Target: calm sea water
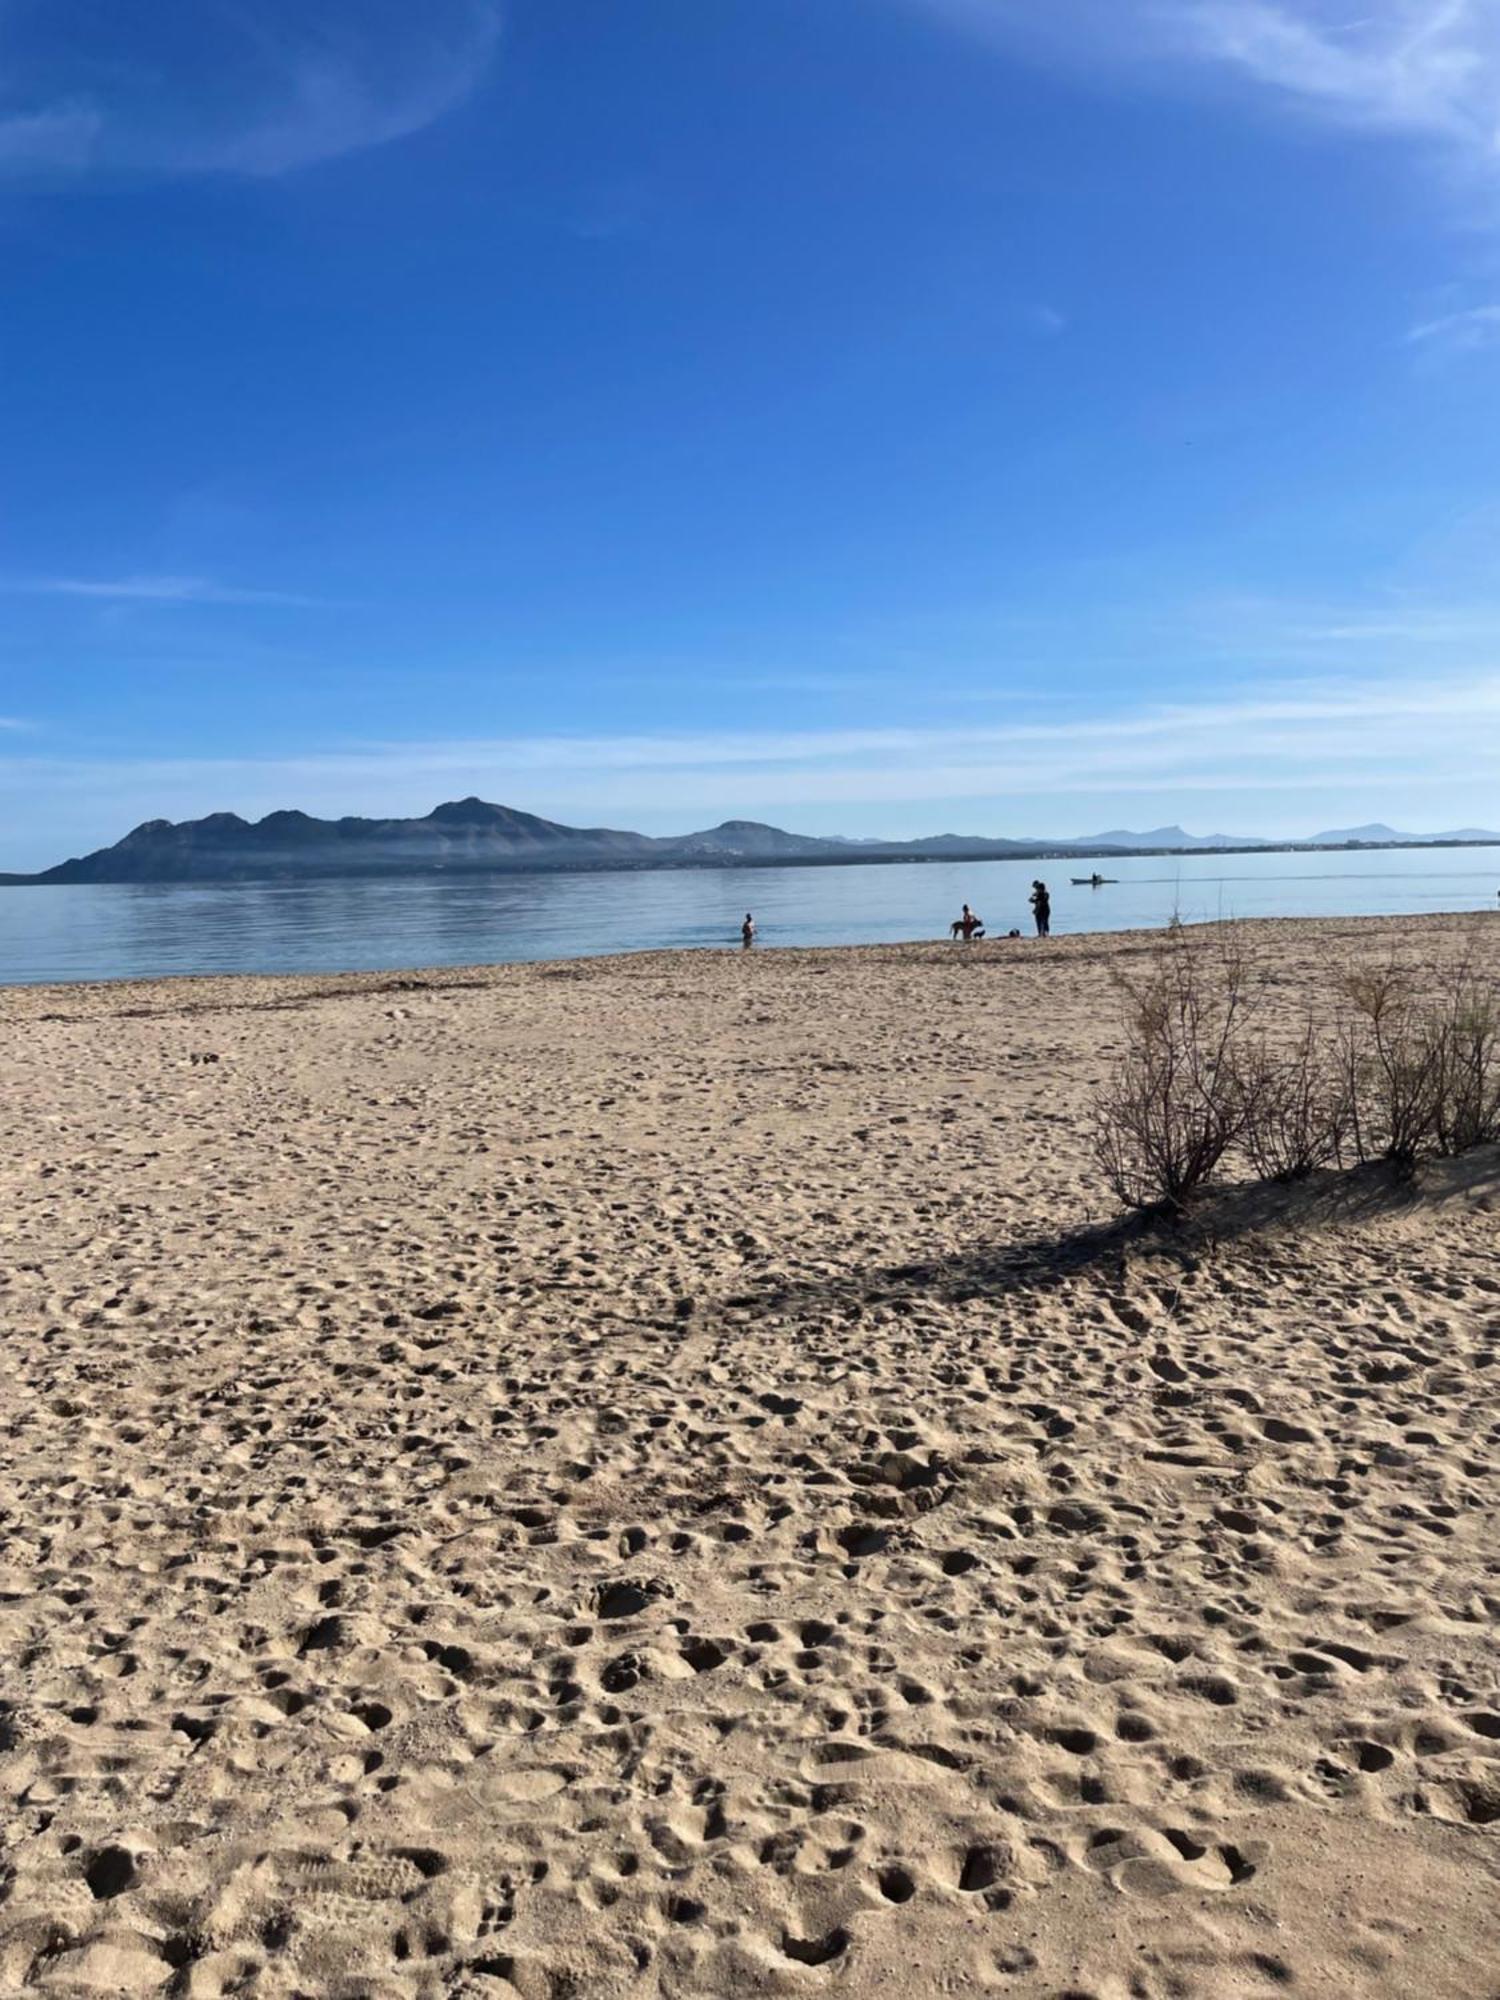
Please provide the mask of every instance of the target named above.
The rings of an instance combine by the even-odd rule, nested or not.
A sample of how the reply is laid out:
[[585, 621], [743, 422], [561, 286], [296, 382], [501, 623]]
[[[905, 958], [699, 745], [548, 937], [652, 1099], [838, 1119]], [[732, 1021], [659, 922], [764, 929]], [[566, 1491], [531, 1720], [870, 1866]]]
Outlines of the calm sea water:
[[1500, 848], [1099, 859], [1098, 868], [1119, 880], [1103, 888], [1071, 887], [1069, 877], [1096, 864], [1017, 861], [530, 876], [221, 887], [133, 886], [0, 889], [0, 983], [35, 983], [214, 972], [330, 971], [549, 959], [653, 948], [736, 946], [743, 914], [753, 910], [762, 947], [941, 938], [965, 899], [984, 916], [991, 934], [1029, 926], [1026, 895], [1034, 874], [1049, 880], [1055, 933], [1163, 926], [1176, 911], [1185, 920], [1500, 910]]

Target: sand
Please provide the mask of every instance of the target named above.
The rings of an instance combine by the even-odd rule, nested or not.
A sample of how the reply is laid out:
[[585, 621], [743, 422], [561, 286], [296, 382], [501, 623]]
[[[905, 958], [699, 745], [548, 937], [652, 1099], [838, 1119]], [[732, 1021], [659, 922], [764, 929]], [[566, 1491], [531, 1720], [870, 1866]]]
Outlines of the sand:
[[[1180, 1242], [1120, 1238], [1088, 1155], [1088, 1095], [1119, 1041], [1109, 973], [1156, 947], [1143, 936], [825, 952], [669, 955], [397, 978], [221, 980], [0, 993], [0, 1434], [0, 1993], [369, 1996], [1007, 1995], [1129, 2000], [1292, 1994], [1481, 2000], [1500, 1992], [1500, 1159], [1481, 1153], [1402, 1194], [1378, 1177], [1285, 1199], [1231, 1198]], [[1437, 957], [1472, 937], [1500, 974], [1500, 921], [1252, 926], [1249, 941], [1284, 1007], [1341, 951]]]

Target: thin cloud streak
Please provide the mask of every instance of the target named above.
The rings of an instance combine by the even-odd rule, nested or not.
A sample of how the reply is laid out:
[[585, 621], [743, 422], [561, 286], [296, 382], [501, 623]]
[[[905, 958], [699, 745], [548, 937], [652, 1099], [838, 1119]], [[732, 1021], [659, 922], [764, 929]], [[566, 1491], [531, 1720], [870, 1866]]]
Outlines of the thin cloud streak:
[[309, 608], [322, 601], [301, 594], [227, 585], [206, 578], [150, 575], [110, 579], [88, 579], [52, 577], [0, 580], [0, 594], [175, 605], [273, 605]]
[[1465, 146], [1493, 152], [1496, 108], [1500, 100], [1500, 43], [1490, 14], [1473, 0], [1378, 0], [1358, 16], [1308, 0], [1201, 0], [1180, 10], [1192, 44], [1206, 59], [1240, 71], [1250, 79], [1331, 114], [1376, 127], [1438, 134]]
[[1413, 327], [1406, 336], [1407, 344], [1427, 348], [1439, 347], [1453, 353], [1475, 352], [1500, 343], [1500, 304], [1488, 304], [1449, 314]]
[[1152, 7], [1122, 7], [1117, 0], [1057, 0], [1045, 11], [1003, 0], [904, 0], [906, 4], [968, 32], [1067, 65], [1152, 74], [1169, 86], [1188, 89], [1217, 80], [1239, 82], [1292, 109], [1347, 125], [1438, 139], [1487, 168], [1497, 162], [1496, 130], [1500, 115], [1500, 32], [1490, 0], [1368, 0], [1361, 8], [1330, 0], [1166, 0]]
[[[501, 34], [497, 0], [429, 0], [418, 27], [416, 10], [385, 8], [383, 21], [364, 1], [354, 29], [335, 27], [328, 10], [209, 9], [198, 0], [156, 0], [163, 9], [182, 16], [181, 47], [191, 49], [204, 70], [150, 62], [123, 33], [116, 43], [91, 10], [71, 22], [65, 4], [43, 18], [45, 35], [25, 35], [12, 23], [7, 70], [27, 69], [50, 81], [54, 94], [34, 103], [0, 107], [0, 177], [73, 180], [98, 175], [278, 177], [328, 160], [391, 143], [431, 126], [473, 94], [491, 69]], [[105, 92], [89, 88], [100, 75], [109, 79]]]
[[88, 168], [104, 124], [100, 112], [88, 103], [60, 102], [44, 108], [0, 117], [0, 176], [16, 171], [77, 173]]
[[301, 59], [289, 70], [287, 100], [282, 113], [182, 164], [185, 170], [273, 178], [318, 162], [392, 143], [433, 125], [472, 93], [490, 66], [499, 38], [499, 17], [492, 7], [475, 1], [469, 6], [470, 32], [457, 46], [430, 52], [427, 62], [413, 61], [409, 80], [390, 98], [375, 90], [351, 63], [318, 57]]
[[1344, 602], [1260, 597], [1245, 594], [1211, 595], [1187, 603], [1175, 616], [1143, 628], [1156, 658], [1169, 646], [1175, 654], [1241, 661], [1247, 674], [1260, 683], [1268, 662], [1281, 661], [1296, 685], [1305, 689], [1310, 676], [1321, 667], [1349, 685], [1373, 685], [1402, 671], [1410, 683], [1424, 666], [1440, 674], [1439, 685], [1500, 656], [1500, 603], [1432, 600], [1419, 594], [1391, 591], [1361, 600]]
[[1468, 619], [1420, 615], [1380, 617], [1296, 628], [1290, 636], [1301, 641], [1367, 645], [1397, 641], [1406, 646], [1429, 646], [1490, 644], [1500, 639], [1500, 619], [1491, 613], [1479, 613]]

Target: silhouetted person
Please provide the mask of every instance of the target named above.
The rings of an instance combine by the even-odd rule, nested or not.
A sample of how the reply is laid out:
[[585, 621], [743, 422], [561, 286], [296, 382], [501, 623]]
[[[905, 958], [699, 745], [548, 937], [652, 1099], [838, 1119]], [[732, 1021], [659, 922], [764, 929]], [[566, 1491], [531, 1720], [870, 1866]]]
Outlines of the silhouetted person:
[[1039, 937], [1046, 937], [1050, 935], [1050, 896], [1044, 881], [1034, 880], [1029, 900], [1035, 919], [1036, 932]]
[[741, 928], [742, 945], [748, 949], [753, 943], [756, 935], [754, 922], [752, 914], [747, 912]]

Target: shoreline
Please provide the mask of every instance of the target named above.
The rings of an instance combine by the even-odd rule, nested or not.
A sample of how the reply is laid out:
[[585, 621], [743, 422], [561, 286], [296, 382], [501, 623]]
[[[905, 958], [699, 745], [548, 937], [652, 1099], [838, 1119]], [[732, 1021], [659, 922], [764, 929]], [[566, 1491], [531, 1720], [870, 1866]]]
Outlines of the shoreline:
[[[214, 989], [268, 988], [288, 997], [258, 1004], [297, 1004], [314, 998], [415, 990], [460, 990], [497, 984], [510, 977], [570, 975], [578, 968], [605, 968], [659, 961], [717, 962], [847, 960], [859, 954], [870, 960], [947, 963], [961, 958], [989, 965], [1014, 961], [1030, 950], [1056, 957], [1148, 950], [1167, 935], [1167, 926], [1055, 933], [1051, 938], [991, 936], [965, 944], [938, 937], [847, 944], [791, 945], [758, 942], [748, 951], [736, 944], [644, 948], [555, 958], [425, 964], [349, 970], [188, 972], [74, 981], [0, 981], [0, 1017], [23, 996], [40, 1001], [52, 996], [128, 999], [161, 991], [188, 996]], [[1426, 911], [1402, 915], [1298, 916], [1206, 919], [1185, 924], [1193, 932], [1229, 931], [1251, 940], [1315, 928], [1358, 937], [1378, 930], [1447, 932], [1459, 927], [1484, 927], [1500, 934], [1500, 908], [1461, 911]], [[227, 999], [206, 1000], [205, 1008], [229, 1006]]]

